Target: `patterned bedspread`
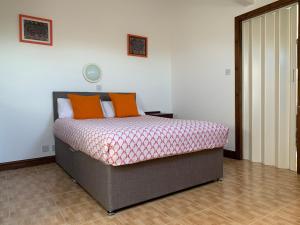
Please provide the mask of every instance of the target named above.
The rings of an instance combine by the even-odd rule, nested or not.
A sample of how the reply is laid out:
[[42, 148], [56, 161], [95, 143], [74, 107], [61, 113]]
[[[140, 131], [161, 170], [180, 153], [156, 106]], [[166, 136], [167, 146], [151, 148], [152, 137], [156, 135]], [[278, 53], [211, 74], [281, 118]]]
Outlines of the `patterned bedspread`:
[[54, 125], [54, 135], [75, 149], [83, 152], [98, 160], [101, 160], [107, 164], [115, 166], [125, 165], [158, 158], [215, 148], [222, 147], [226, 144], [228, 136], [228, 128], [220, 124], [203, 121], [170, 119], [151, 116], [139, 116], [141, 117], [118, 118], [111, 118], [91, 120], [57, 119]]

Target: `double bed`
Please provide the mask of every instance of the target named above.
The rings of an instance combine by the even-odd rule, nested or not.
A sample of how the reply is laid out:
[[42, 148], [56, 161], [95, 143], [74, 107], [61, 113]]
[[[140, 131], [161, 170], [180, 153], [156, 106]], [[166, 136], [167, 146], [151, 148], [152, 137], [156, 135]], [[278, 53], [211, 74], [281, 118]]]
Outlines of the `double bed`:
[[[220, 124], [202, 121], [182, 120], [145, 116], [122, 118], [91, 119], [87, 120], [63, 119], [58, 119], [57, 98], [66, 98], [70, 92], [53, 92], [54, 118], [55, 122], [54, 127], [56, 154], [56, 162], [110, 213], [117, 211], [126, 207], [175, 192], [205, 183], [221, 179], [223, 175], [223, 148], [228, 138], [228, 128]], [[100, 95], [101, 101], [110, 101], [108, 93], [78, 92], [72, 92], [72, 94], [87, 95]]]

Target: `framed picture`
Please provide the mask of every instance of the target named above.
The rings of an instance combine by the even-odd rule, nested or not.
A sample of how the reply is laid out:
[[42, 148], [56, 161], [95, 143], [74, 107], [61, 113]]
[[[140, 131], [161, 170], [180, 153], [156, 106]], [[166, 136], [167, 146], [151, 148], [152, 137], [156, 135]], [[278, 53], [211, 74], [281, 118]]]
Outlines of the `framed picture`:
[[147, 37], [140, 36], [129, 34], [128, 35], [128, 55], [130, 56], [147, 57], [148, 57], [148, 42]]
[[23, 42], [37, 44], [48, 45], [52, 46], [53, 45], [52, 24], [52, 20], [41, 18], [31, 16], [23, 15], [19, 15], [19, 28], [20, 42]]

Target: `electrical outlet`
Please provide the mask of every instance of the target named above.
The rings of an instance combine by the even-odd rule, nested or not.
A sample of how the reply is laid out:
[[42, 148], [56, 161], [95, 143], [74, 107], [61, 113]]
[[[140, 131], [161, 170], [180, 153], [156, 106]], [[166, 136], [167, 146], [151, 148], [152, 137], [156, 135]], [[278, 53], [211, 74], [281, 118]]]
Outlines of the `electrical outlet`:
[[45, 152], [43, 153], [48, 152], [50, 151], [50, 146], [48, 145], [42, 145], [42, 152]]

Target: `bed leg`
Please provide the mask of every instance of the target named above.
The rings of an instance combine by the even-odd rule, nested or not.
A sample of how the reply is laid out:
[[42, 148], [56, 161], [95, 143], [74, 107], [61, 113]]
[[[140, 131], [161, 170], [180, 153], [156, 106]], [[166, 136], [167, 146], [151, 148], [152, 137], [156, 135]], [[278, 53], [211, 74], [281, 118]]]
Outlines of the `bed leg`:
[[116, 215], [115, 214], [115, 212], [113, 211], [107, 211], [107, 215], [110, 216]]

